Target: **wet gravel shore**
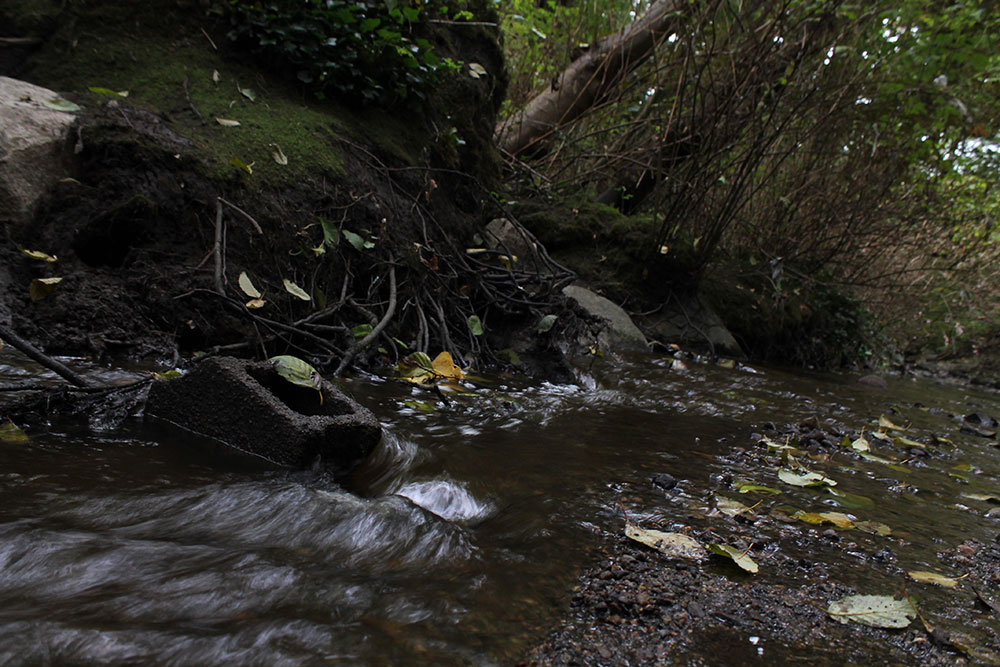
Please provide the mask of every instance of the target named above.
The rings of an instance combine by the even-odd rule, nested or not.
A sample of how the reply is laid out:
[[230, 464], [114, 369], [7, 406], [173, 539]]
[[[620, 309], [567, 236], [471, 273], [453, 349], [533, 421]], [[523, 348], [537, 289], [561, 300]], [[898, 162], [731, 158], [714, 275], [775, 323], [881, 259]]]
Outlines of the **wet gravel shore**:
[[[892, 630], [836, 622], [825, 612], [830, 601], [869, 591], [855, 589], [858, 581], [834, 581], [829, 564], [847, 550], [869, 570], [888, 583], [901, 595], [908, 595], [905, 573], [894, 553], [905, 541], [879, 540], [856, 531], [840, 531], [827, 527], [784, 523], [764, 514], [749, 514], [721, 519], [716, 528], [680, 528], [702, 544], [734, 542], [760, 564], [761, 574], [753, 575], [739, 569], [733, 561], [713, 556], [702, 561], [673, 559], [620, 533], [604, 534], [603, 558], [580, 578], [562, 623], [527, 655], [520, 665], [751, 665], [796, 663], [933, 665], [1000, 664], [995, 646], [1000, 643], [1000, 605], [994, 604], [995, 591], [1000, 590], [1000, 543], [972, 540], [956, 545], [946, 545], [938, 555], [941, 565], [969, 573], [951, 608], [938, 608], [933, 623], [945, 618], [958, 622], [937, 628], [925, 617], [914, 620], [906, 629]], [[793, 440], [818, 456], [834, 451], [844, 436], [856, 436], [840, 427], [811, 421], [769, 430], [772, 441]], [[677, 491], [669, 474], [634, 480], [633, 488], [653, 489], [668, 495]], [[741, 545], [735, 535], [750, 525], [763, 541]], [[980, 637], [972, 640], [960, 630], [973, 617]], [[671, 532], [678, 529], [678, 522], [644, 527]], [[733, 458], [746, 456], [747, 450], [736, 448]]]

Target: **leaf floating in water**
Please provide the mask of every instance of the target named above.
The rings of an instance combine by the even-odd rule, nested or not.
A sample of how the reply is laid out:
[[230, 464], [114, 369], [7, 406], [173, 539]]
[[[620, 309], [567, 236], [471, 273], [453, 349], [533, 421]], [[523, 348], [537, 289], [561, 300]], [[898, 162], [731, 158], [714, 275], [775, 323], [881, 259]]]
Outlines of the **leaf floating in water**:
[[856, 439], [850, 442], [851, 448], [857, 451], [864, 452], [869, 452], [871, 448], [868, 440], [862, 435]]
[[735, 485], [739, 493], [744, 494], [748, 493], [763, 494], [777, 495], [781, 493], [780, 490], [770, 487], [753, 483], [741, 482]]
[[432, 368], [437, 375], [442, 378], [456, 380], [461, 380], [465, 378], [465, 374], [455, 363], [450, 353], [443, 351], [432, 361]]
[[282, 378], [295, 385], [314, 389], [319, 393], [320, 405], [323, 401], [322, 379], [318, 372], [308, 363], [294, 356], [288, 355], [274, 356], [268, 360]]
[[405, 357], [397, 364], [395, 368], [399, 378], [417, 384], [425, 384], [433, 380], [435, 376], [435, 372], [431, 360], [427, 354], [423, 352], [413, 352]]
[[933, 584], [947, 588], [955, 588], [962, 577], [958, 578], [951, 577], [928, 571], [921, 571], [908, 571], [907, 576], [914, 581], [921, 583]]
[[20, 252], [30, 258], [51, 263], [59, 261], [56, 256], [47, 254], [47, 253], [40, 251], [26, 249], [19, 246], [18, 248]]
[[833, 488], [827, 487], [825, 490], [828, 495], [824, 497], [834, 500], [839, 506], [850, 509], [871, 509], [875, 507], [875, 502], [869, 498], [864, 496], [843, 491]]
[[238, 281], [239, 287], [244, 293], [246, 295], [254, 299], [260, 299], [262, 295], [253, 284], [247, 273], [244, 271], [239, 274]]
[[989, 502], [995, 504], [1000, 504], [1000, 497], [990, 494], [980, 493], [976, 493], [966, 494], [964, 493], [960, 496], [974, 500], [980, 501], [984, 501]]
[[28, 442], [29, 438], [27, 434], [9, 419], [6, 423], [0, 424], [0, 442], [13, 444], [18, 443]]
[[696, 540], [681, 533], [670, 533], [654, 530], [644, 529], [626, 520], [625, 535], [629, 538], [653, 548], [671, 558], [682, 558], [700, 560], [705, 557], [705, 548]]
[[306, 301], [311, 301], [311, 298], [303, 289], [293, 282], [287, 279], [283, 279], [283, 284], [286, 291], [299, 299]]
[[745, 513], [751, 510], [751, 508], [737, 501], [721, 496], [716, 496], [716, 506], [721, 513], [727, 516], [737, 516]]
[[889, 536], [892, 532], [891, 528], [886, 524], [875, 521], [859, 521], [855, 523], [855, 528], [863, 532], [880, 536]]
[[831, 603], [826, 612], [840, 623], [845, 624], [853, 622], [879, 628], [906, 628], [917, 615], [917, 610], [911, 601], [907, 599], [896, 599], [890, 596], [860, 595], [852, 595]]
[[908, 429], [908, 427], [898, 425], [893, 422], [884, 415], [880, 415], [878, 422], [880, 428], [900, 431], [904, 431]]
[[716, 543], [709, 543], [706, 548], [712, 553], [733, 560], [739, 567], [748, 572], [752, 573], [756, 573], [760, 570], [758, 564], [749, 557], [748, 552], [729, 545], [725, 545]]
[[224, 127], [237, 127], [241, 125], [240, 121], [219, 117], [215, 117], [218, 124]]
[[793, 486], [808, 487], [813, 487], [836, 486], [836, 481], [816, 472], [807, 471], [797, 472], [785, 469], [778, 471], [778, 478], [782, 481]]
[[43, 105], [52, 110], [63, 112], [72, 113], [80, 111], [82, 107], [68, 100], [57, 97], [42, 102]]
[[29, 287], [29, 295], [32, 301], [37, 302], [49, 296], [54, 290], [56, 285], [60, 283], [63, 279], [62, 277], [52, 277], [50, 278], [37, 278], [32, 280]]
[[832, 524], [837, 528], [847, 530], [855, 527], [853, 520], [848, 515], [838, 512], [829, 511], [820, 513], [819, 516], [823, 518], [824, 521]]

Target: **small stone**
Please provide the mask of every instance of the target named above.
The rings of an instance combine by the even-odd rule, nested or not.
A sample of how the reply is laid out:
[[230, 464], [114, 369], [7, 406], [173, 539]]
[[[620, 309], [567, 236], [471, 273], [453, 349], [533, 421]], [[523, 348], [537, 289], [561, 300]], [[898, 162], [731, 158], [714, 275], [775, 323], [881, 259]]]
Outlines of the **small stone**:
[[652, 481], [653, 485], [658, 487], [665, 491], [673, 489], [677, 484], [677, 480], [671, 475], [667, 473], [659, 473], [653, 476]]

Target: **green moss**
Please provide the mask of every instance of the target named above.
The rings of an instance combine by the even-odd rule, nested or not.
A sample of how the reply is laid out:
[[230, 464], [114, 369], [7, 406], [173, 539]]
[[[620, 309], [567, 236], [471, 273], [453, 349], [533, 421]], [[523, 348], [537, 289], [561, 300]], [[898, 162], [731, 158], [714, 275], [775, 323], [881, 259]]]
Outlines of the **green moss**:
[[5, 0], [4, 5], [0, 12], [0, 26], [7, 22], [8, 26], [3, 36], [35, 36], [45, 34], [51, 28], [60, 12], [64, 3], [59, 0]]
[[[404, 115], [368, 109], [360, 113], [339, 105], [336, 100], [318, 100], [296, 87], [262, 78], [256, 68], [225, 52], [224, 24], [205, 35], [175, 3], [153, 2], [125, 9], [107, 3], [93, 2], [76, 6], [77, 16], [71, 21], [64, 15], [58, 34], [30, 61], [28, 79], [73, 97], [85, 106], [97, 106], [115, 98], [89, 91], [90, 86], [129, 92], [119, 103], [147, 110], [162, 116], [174, 132], [190, 140], [208, 167], [210, 178], [242, 178], [252, 189], [315, 180], [324, 176], [336, 179], [345, 175], [341, 137], [353, 138], [362, 145], [373, 145], [392, 161], [417, 165], [425, 137], [412, 129], [423, 125]], [[277, 146], [287, 158], [287, 165], [278, 164], [272, 156]], [[235, 159], [252, 167], [253, 176], [230, 163]], [[216, 118], [238, 121], [240, 126], [224, 127]], [[252, 91], [253, 101], [242, 93], [241, 89]]]

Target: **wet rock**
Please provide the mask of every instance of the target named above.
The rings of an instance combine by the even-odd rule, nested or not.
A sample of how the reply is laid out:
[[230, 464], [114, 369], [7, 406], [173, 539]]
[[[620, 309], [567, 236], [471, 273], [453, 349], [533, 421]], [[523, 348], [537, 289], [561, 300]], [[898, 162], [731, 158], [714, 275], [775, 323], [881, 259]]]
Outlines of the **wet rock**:
[[624, 310], [606, 298], [578, 285], [569, 285], [562, 290], [564, 294], [575, 301], [585, 311], [592, 316], [606, 321], [607, 325], [600, 335], [600, 344], [605, 347], [647, 348], [647, 339]]
[[668, 491], [674, 488], [677, 484], [677, 480], [671, 475], [667, 473], [657, 473], [652, 479], [653, 485], [658, 487], [664, 491]]
[[990, 428], [995, 428], [1000, 425], [996, 419], [982, 412], [975, 412], [964, 416], [964, 421], [968, 423], [984, 426]]
[[700, 295], [686, 296], [674, 295], [657, 313], [642, 318], [640, 324], [659, 340], [665, 343], [676, 343], [682, 345], [707, 346], [712, 354], [721, 354], [741, 359], [745, 358], [745, 354], [720, 317]]
[[0, 75], [0, 223], [20, 223], [29, 221], [40, 199], [57, 180], [68, 175], [73, 152], [72, 127], [76, 119], [74, 114], [55, 110], [45, 106], [44, 102], [60, 97], [55, 91]]
[[315, 389], [295, 386], [279, 376], [270, 363], [221, 357], [205, 360], [191, 373], [185, 377], [153, 383], [147, 403], [146, 415], [222, 442], [231, 447], [281, 465], [301, 468], [311, 466], [318, 459], [335, 473], [344, 473], [369, 455], [381, 438], [381, 429], [373, 414], [324, 380], [321, 385], [323, 400], [321, 405]]
[[858, 378], [857, 382], [863, 385], [875, 388], [883, 389], [887, 388], [887, 381], [880, 376], [874, 374], [870, 374]]
[[483, 233], [485, 244], [488, 249], [499, 253], [506, 258], [509, 265], [516, 266], [518, 270], [536, 274], [541, 277], [553, 275], [552, 268], [540, 251], [540, 247], [536, 239], [520, 224], [505, 218], [498, 218], [489, 222], [486, 226]]

